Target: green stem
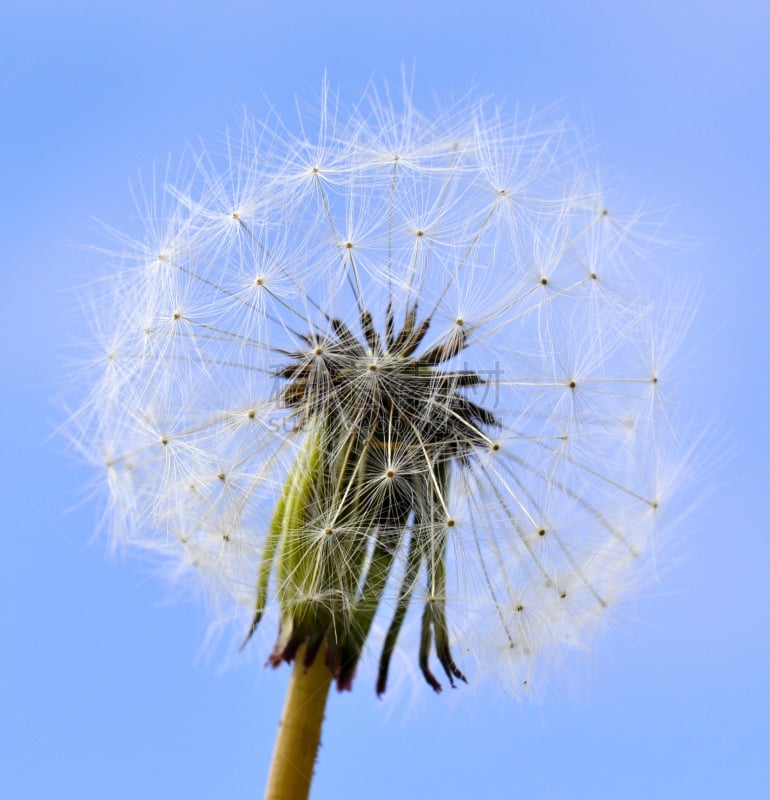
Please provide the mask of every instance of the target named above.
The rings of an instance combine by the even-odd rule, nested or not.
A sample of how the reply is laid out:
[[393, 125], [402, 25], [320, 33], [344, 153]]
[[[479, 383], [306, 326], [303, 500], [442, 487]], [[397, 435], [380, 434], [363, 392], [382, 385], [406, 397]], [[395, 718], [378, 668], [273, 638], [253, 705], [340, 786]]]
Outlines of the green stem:
[[280, 722], [265, 794], [265, 800], [307, 800], [309, 794], [320, 738], [325, 708], [332, 676], [322, 656], [316, 657], [309, 669], [304, 666], [304, 645], [296, 655]]

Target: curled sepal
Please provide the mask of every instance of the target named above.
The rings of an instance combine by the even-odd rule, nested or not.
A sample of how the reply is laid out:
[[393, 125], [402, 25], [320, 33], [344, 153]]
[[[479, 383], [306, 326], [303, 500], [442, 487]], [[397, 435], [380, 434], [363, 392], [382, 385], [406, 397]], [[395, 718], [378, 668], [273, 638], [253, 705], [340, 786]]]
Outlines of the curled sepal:
[[411, 510], [409, 506], [405, 504], [401, 506], [400, 514], [392, 519], [394, 527], [378, 530], [377, 539], [369, 568], [353, 615], [350, 629], [341, 646], [340, 672], [336, 679], [339, 691], [352, 689], [352, 683], [360, 656], [392, 568], [398, 547]]
[[466, 682], [466, 678], [456, 665], [451, 654], [445, 608], [446, 588], [446, 557], [448, 529], [455, 524], [448, 518], [446, 500], [451, 472], [449, 462], [441, 462], [433, 468], [432, 479], [426, 488], [420, 514], [416, 520], [416, 530], [420, 531], [423, 553], [426, 564], [428, 594], [422, 616], [419, 655], [420, 668], [427, 682], [437, 692], [441, 692], [441, 685], [430, 670], [429, 659], [431, 643], [435, 644], [436, 655], [454, 689], [454, 678]]
[[390, 662], [414, 589], [419, 572], [422, 556], [418, 535], [413, 530], [410, 541], [404, 576], [402, 580], [394, 614], [391, 623], [387, 632], [380, 657], [376, 690], [378, 697], [385, 692], [387, 682]]
[[262, 618], [267, 601], [270, 577], [273, 567], [274, 556], [281, 537], [286, 505], [285, 497], [281, 496], [278, 501], [269, 529], [261, 560], [258, 578], [255, 611], [249, 628], [240, 647], [240, 651], [244, 648], [256, 630]]
[[420, 668], [427, 682], [437, 693], [442, 690], [441, 684], [435, 677], [429, 667], [429, 655], [432, 638], [435, 643], [436, 655], [453, 689], [455, 685], [454, 678], [467, 683], [467, 679], [456, 665], [451, 654], [444, 607], [444, 603], [432, 597], [425, 605], [422, 618], [419, 659]]

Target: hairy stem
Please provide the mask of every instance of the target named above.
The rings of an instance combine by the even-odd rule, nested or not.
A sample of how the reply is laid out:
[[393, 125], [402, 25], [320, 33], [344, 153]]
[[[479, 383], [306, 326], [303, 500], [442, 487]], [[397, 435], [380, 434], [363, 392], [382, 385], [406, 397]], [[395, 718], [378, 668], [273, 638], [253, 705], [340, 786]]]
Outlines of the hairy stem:
[[308, 797], [319, 744], [325, 707], [332, 676], [322, 657], [317, 656], [309, 668], [304, 667], [304, 645], [297, 654], [295, 659], [276, 740], [264, 800], [304, 800]]

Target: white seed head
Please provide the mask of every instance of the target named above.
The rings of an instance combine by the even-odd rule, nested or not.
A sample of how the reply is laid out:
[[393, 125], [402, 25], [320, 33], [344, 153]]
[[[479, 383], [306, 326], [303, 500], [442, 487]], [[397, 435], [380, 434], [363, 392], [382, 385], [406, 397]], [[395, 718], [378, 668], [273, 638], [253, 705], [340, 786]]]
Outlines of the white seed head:
[[164, 185], [148, 203], [147, 235], [112, 272], [107, 295], [93, 305], [105, 357], [91, 373], [88, 398], [74, 422], [80, 447], [106, 471], [113, 535], [131, 545], [163, 553], [234, 599], [257, 621], [275, 605], [282, 621], [273, 661], [292, 658], [299, 644], [325, 648], [341, 687], [349, 687], [363, 643], [382, 654], [377, 689], [382, 691], [402, 614], [424, 602], [419, 664], [428, 682], [439, 688], [429, 666], [431, 644], [449, 680], [465, 678], [449, 652], [500, 669], [515, 692], [529, 691], [543, 664], [586, 642], [629, 585], [652, 541], [660, 498], [659, 477], [670, 470], [674, 426], [662, 405], [671, 346], [679, 338], [672, 292], [639, 256], [633, 221], [605, 210], [606, 199], [578, 163], [564, 129], [506, 120], [480, 106], [423, 117], [406, 97], [402, 113], [376, 100], [343, 117], [334, 100], [322, 106], [315, 140], [305, 119], [296, 138], [281, 130], [246, 128], [224, 164], [201, 154], [182, 186]]

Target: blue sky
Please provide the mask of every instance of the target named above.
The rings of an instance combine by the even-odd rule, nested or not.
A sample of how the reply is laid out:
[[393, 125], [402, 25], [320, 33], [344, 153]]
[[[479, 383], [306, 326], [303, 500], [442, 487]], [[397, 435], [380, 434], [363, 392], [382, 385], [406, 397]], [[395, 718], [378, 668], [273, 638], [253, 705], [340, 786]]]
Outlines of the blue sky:
[[136, 559], [106, 559], [103, 539], [93, 539], [99, 506], [80, 500], [91, 476], [52, 432], [63, 420], [58, 401], [80, 335], [71, 290], [97, 273], [100, 262], [85, 246], [103, 239], [93, 218], [121, 226], [135, 217], [128, 181], [198, 138], [210, 141], [240, 120], [243, 106], [259, 117], [270, 103], [288, 119], [296, 96], [314, 96], [324, 73], [352, 102], [372, 79], [398, 82], [402, 65], [414, 70], [417, 104], [475, 91], [524, 109], [558, 106], [590, 137], [628, 202], [668, 211], [668, 232], [693, 244], [666, 257], [700, 285], [701, 305], [683, 357], [680, 400], [693, 429], [706, 433], [693, 512], [670, 531], [678, 559], [591, 652], [578, 674], [553, 675], [554, 691], [537, 705], [512, 701], [491, 683], [436, 697], [426, 687], [407, 708], [376, 700], [366, 686], [331, 698], [314, 796], [392, 796], [682, 797], [765, 796], [770, 789], [769, 605], [767, 599], [770, 468], [767, 403], [770, 327], [770, 233], [770, 63], [766, 57], [770, 10], [758, 2], [545, 3], [395, 2], [262, 3], [136, 2], [126, 4], [87, 2], [5, 3], [0, 8], [0, 226], [1, 443], [0, 488], [5, 516], [0, 578], [0, 794], [17, 798], [128, 798], [260, 796], [288, 672], [266, 671], [257, 657], [236, 659], [226, 671], [200, 655], [207, 617], [203, 604], [169, 602], [169, 589]]

